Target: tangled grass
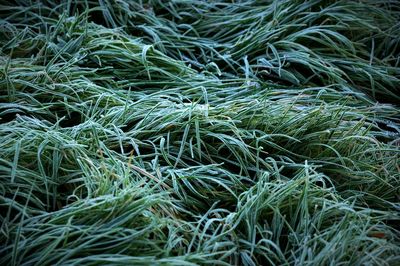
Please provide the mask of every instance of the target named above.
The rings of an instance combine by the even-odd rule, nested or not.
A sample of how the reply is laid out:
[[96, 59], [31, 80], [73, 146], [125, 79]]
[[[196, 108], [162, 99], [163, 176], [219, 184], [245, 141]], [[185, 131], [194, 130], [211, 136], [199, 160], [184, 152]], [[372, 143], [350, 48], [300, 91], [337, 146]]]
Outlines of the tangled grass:
[[30, 1], [1, 1], [0, 60], [0, 265], [204, 265], [395, 265], [400, 259], [400, 109], [400, 4], [396, 1], [342, 1], [298, 0], [268, 1], [126, 0]]

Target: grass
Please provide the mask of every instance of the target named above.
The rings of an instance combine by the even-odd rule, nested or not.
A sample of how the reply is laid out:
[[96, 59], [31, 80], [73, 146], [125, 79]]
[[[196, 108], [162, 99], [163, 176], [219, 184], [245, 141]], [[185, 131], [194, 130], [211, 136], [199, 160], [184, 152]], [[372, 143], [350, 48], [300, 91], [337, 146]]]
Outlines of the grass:
[[101, 0], [93, 1], [3, 1], [0, 7], [0, 224], [0, 265], [11, 265], [296, 265], [395, 265], [400, 259], [400, 155], [400, 119], [399, 98], [400, 78], [399, 35], [400, 7], [397, 1], [195, 1], [126, 1]]

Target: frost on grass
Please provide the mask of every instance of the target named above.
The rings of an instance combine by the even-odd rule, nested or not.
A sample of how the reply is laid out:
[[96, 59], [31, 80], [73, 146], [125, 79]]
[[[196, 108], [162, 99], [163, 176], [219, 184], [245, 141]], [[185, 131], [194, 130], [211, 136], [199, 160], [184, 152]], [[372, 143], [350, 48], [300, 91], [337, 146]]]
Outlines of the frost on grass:
[[165, 1], [106, 1], [5, 1], [1, 2], [0, 39], [0, 265], [99, 265], [338, 265], [390, 265], [400, 261], [399, 149], [400, 119], [399, 102], [400, 74], [400, 5], [395, 1]]

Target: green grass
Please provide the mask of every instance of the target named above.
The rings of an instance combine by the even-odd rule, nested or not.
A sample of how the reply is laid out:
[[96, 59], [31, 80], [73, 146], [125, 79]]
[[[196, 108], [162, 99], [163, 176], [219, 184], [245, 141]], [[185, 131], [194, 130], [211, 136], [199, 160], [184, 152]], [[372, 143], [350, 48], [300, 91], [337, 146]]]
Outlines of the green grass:
[[396, 265], [400, 259], [400, 93], [400, 4], [396, 1], [255, 1], [206, 1], [186, 0], [164, 1], [24, 1], [1, 1], [0, 10], [0, 265], [382, 265]]

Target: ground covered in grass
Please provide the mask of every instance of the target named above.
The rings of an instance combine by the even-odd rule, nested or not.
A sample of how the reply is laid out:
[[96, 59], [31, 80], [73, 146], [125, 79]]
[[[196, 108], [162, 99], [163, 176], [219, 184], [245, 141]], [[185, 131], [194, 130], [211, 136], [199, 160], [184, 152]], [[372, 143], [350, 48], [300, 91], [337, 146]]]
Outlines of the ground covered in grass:
[[395, 265], [400, 259], [400, 3], [396, 1], [245, 0], [239, 1], [162, 0], [134, 1], [116, 0], [36, 1], [0, 1], [0, 265], [7, 265], [205, 265]]

